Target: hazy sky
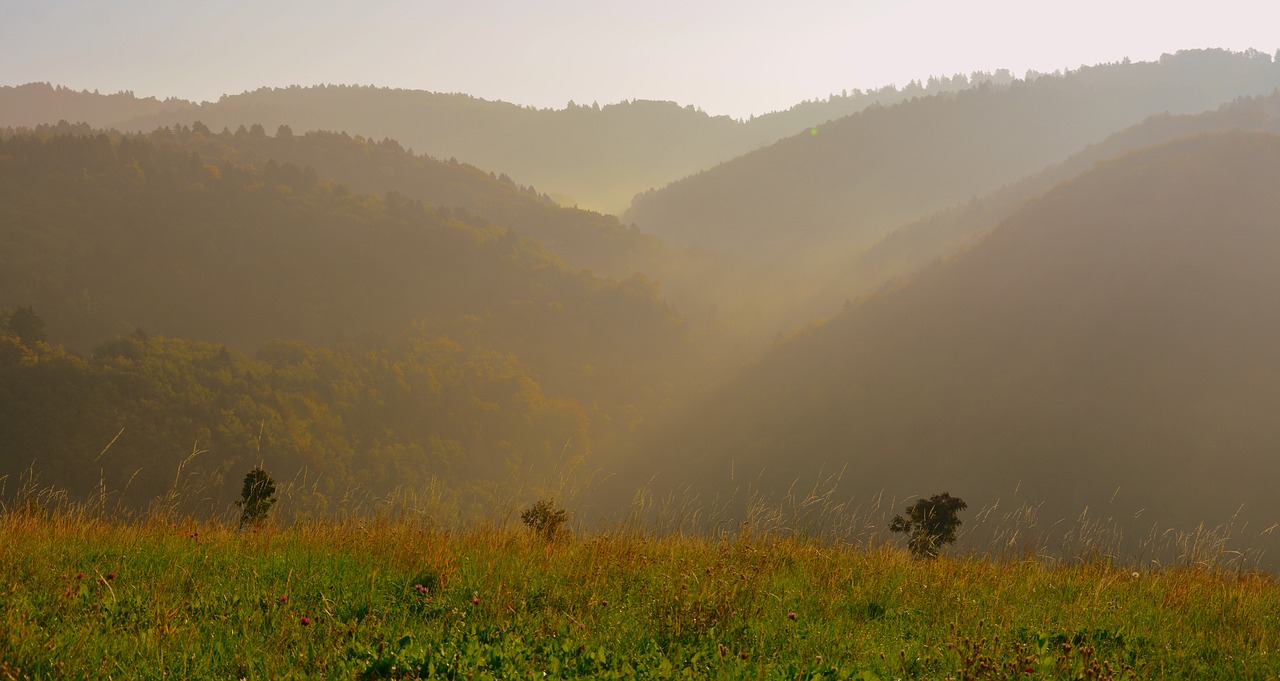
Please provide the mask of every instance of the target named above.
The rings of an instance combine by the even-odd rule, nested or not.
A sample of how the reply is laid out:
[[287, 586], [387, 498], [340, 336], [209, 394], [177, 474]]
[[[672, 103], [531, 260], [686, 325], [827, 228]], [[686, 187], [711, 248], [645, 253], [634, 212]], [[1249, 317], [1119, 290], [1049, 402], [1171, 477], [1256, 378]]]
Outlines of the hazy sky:
[[782, 108], [845, 89], [872, 88], [936, 75], [1008, 68], [1020, 75], [1028, 69], [1048, 71], [1107, 61], [1157, 59], [1161, 53], [1199, 47], [1255, 48], [1273, 55], [1280, 46], [1280, 0], [1076, 0], [1050, 3], [1037, 0], [795, 0], [783, 3], [746, 0], [524, 0], [241, 1], [237, 0], [0, 0], [0, 86], [44, 81], [76, 88], [203, 100], [264, 86], [357, 83], [463, 93], [543, 107], [638, 98], [670, 100], [740, 117]]

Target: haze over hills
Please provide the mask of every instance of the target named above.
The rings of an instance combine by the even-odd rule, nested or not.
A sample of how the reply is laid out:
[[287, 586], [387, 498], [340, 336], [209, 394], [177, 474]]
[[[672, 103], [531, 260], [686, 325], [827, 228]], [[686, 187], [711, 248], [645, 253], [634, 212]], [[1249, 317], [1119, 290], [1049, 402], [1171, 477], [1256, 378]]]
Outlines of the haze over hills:
[[823, 257], [873, 242], [897, 226], [954, 203], [965, 201], [1032, 173], [1153, 114], [1201, 112], [1243, 95], [1269, 94], [1280, 85], [1280, 68], [1268, 54], [1210, 50], [1180, 52], [1152, 63], [1108, 64], [1013, 83], [1007, 87], [987, 86], [872, 108], [783, 140], [637, 198], [622, 219], [675, 244], [691, 244], [707, 250], [729, 253], [760, 269], [800, 269], [824, 263]]
[[840, 270], [809, 303], [794, 305], [791, 319], [797, 325], [839, 309], [844, 302], [870, 293], [894, 281], [908, 278], [935, 261], [961, 251], [997, 225], [1023, 203], [1101, 162], [1143, 147], [1201, 133], [1246, 130], [1280, 133], [1280, 93], [1264, 97], [1243, 98], [1217, 110], [1198, 114], [1173, 115], [1161, 114], [1111, 135], [1101, 142], [1091, 145], [1041, 172], [1000, 188], [980, 198], [948, 208], [899, 227], [871, 246], [860, 249], [842, 262]]
[[[39, 84], [0, 88], [0, 126], [31, 126], [63, 120], [145, 133], [158, 128], [200, 122], [215, 131], [259, 124], [270, 132], [285, 124], [298, 134], [319, 129], [378, 139], [390, 138], [411, 149], [441, 159], [454, 158], [535, 186], [567, 203], [613, 212], [622, 211], [636, 194], [767, 144], [805, 128], [879, 104], [887, 104], [923, 94], [952, 91], [971, 86], [970, 77], [956, 76], [912, 83], [900, 90], [891, 86], [869, 91], [846, 91], [823, 100], [802, 102], [787, 110], [739, 121], [668, 102], [636, 100], [607, 105], [570, 105], [563, 109], [538, 109], [463, 95], [358, 86], [266, 88], [200, 104], [178, 100], [136, 99], [127, 94], [100, 96]], [[1009, 83], [1011, 75], [972, 74], [972, 82]]]
[[[256, 436], [293, 472], [318, 466], [332, 482], [385, 491], [397, 484], [495, 493], [495, 480], [547, 475], [559, 463], [622, 474], [600, 492], [616, 503], [653, 473], [717, 497], [745, 485], [777, 498], [792, 484], [847, 468], [840, 493], [906, 495], [949, 489], [979, 506], [1017, 490], [1055, 520], [1117, 496], [1116, 513], [1184, 526], [1266, 503], [1262, 485], [1237, 481], [1241, 469], [1268, 471], [1280, 361], [1269, 347], [1280, 321], [1264, 292], [1275, 290], [1277, 137], [1263, 133], [1186, 137], [1234, 129], [1277, 132], [1279, 66], [1269, 55], [1208, 50], [1019, 80], [1001, 74], [974, 88], [966, 77], [804, 103], [779, 114], [738, 122], [655, 101], [541, 111], [458, 95], [359, 87], [263, 89], [200, 106], [28, 86], [0, 90], [0, 99], [34, 95], [21, 117], [74, 109], [93, 116], [124, 115], [143, 133], [102, 132], [74, 123], [0, 131], [0, 436], [4, 476], [39, 458], [75, 470], [71, 485], [85, 491], [97, 481], [87, 463], [122, 424], [121, 461], [171, 471], [194, 437], [216, 451], [205, 469], [217, 477], [243, 464]], [[614, 191], [687, 164], [718, 161], [823, 115], [836, 119], [638, 198], [626, 220], [555, 204], [556, 182], [586, 182]], [[521, 162], [552, 179], [528, 187]], [[714, 383], [750, 358], [759, 358], [724, 385]], [[444, 139], [476, 153], [435, 152]], [[1179, 502], [1194, 486], [1207, 485], [1195, 504]], [[149, 472], [146, 495], [168, 481]]]
[[[716, 275], [667, 290], [688, 293], [679, 297], [691, 318], [707, 315], [736, 335], [749, 353], [881, 285], [885, 279], [909, 274], [910, 267], [885, 273], [882, 265], [857, 257], [896, 228], [1012, 184], [1154, 113], [1210, 110], [1244, 93], [1272, 93], [1280, 82], [1280, 68], [1268, 54], [1200, 50], [1168, 55], [1159, 62], [1102, 65], [1000, 86], [990, 85], [868, 109], [784, 140], [637, 198], [622, 219], [676, 247], [687, 245], [709, 262], [720, 263]], [[923, 263], [941, 254], [937, 248], [924, 246]], [[977, 218], [989, 229], [1002, 215]]]
[[[705, 499], [749, 486], [776, 499], [798, 479], [803, 490], [819, 477], [844, 471], [839, 494], [901, 498], [946, 489], [979, 507], [1014, 494], [1039, 502], [1043, 527], [1092, 507], [1095, 515], [1115, 513], [1122, 526], [1143, 538], [1154, 523], [1163, 527], [1225, 522], [1236, 510], [1258, 531], [1275, 521], [1272, 482], [1280, 472], [1280, 424], [1273, 415], [1280, 398], [1280, 312], [1274, 293], [1280, 286], [1280, 137], [1260, 132], [1188, 137], [1106, 162], [1024, 205], [972, 249], [780, 346], [696, 407], [640, 444], [621, 481], [645, 480], [656, 471], [658, 491], [689, 485]], [[620, 487], [609, 490], [613, 498], [631, 498]]]

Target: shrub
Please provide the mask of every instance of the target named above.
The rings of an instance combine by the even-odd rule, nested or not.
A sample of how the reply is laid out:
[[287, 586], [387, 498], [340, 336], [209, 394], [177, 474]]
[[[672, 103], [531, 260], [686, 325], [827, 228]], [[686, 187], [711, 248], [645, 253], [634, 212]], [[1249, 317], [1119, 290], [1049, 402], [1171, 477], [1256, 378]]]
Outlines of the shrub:
[[908, 546], [916, 558], [933, 558], [937, 556], [942, 546], [952, 543], [956, 540], [956, 532], [962, 522], [958, 517], [958, 512], [968, 507], [962, 499], [945, 492], [933, 496], [928, 499], [921, 499], [906, 509], [907, 517], [895, 516], [890, 525], [891, 532], [907, 534], [909, 538]]
[[547, 540], [553, 539], [568, 518], [567, 512], [562, 508], [557, 510], [553, 502], [543, 499], [521, 512], [521, 519], [525, 525]]
[[241, 508], [240, 525], [241, 529], [258, 525], [265, 521], [271, 508], [276, 502], [276, 483], [268, 473], [260, 467], [256, 467], [245, 475], [241, 499], [235, 503]]

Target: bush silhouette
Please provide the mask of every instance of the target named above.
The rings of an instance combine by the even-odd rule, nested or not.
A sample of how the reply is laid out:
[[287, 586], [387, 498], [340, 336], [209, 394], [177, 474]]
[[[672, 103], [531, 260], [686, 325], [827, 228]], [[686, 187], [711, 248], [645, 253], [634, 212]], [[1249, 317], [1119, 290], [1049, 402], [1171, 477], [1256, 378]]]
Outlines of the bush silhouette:
[[921, 499], [906, 509], [907, 517], [895, 516], [890, 525], [891, 532], [906, 534], [909, 538], [908, 547], [916, 558], [935, 558], [939, 553], [942, 546], [952, 543], [956, 540], [956, 532], [962, 522], [958, 517], [958, 512], [968, 507], [962, 499], [945, 492], [933, 496], [928, 499]]
[[260, 467], [256, 467], [245, 475], [241, 499], [236, 502], [237, 506], [241, 507], [240, 528], [252, 527], [262, 523], [266, 518], [271, 508], [276, 502], [276, 483], [268, 473]]
[[521, 519], [526, 526], [533, 530], [545, 539], [550, 540], [556, 535], [568, 518], [567, 512], [563, 509], [556, 509], [553, 502], [544, 499], [537, 502], [532, 506], [524, 510], [521, 514]]

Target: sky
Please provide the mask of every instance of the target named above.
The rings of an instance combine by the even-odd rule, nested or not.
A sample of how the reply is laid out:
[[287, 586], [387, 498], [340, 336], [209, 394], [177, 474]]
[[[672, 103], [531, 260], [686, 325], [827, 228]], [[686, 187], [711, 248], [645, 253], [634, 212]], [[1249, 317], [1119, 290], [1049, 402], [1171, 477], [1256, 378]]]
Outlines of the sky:
[[1039, 0], [793, 0], [785, 3], [750, 0], [523, 0], [346, 0], [254, 0], [0, 0], [0, 86], [44, 82], [73, 88], [202, 101], [264, 87], [342, 83], [454, 92], [542, 107], [649, 99], [668, 100], [739, 118], [787, 108], [799, 102], [857, 88], [868, 89], [941, 75], [1010, 69], [1016, 76], [1122, 60], [1147, 61], [1177, 50], [1203, 48], [1256, 49], [1274, 56], [1280, 46], [1280, 3], [1275, 0], [1076, 0], [1052, 3]]

